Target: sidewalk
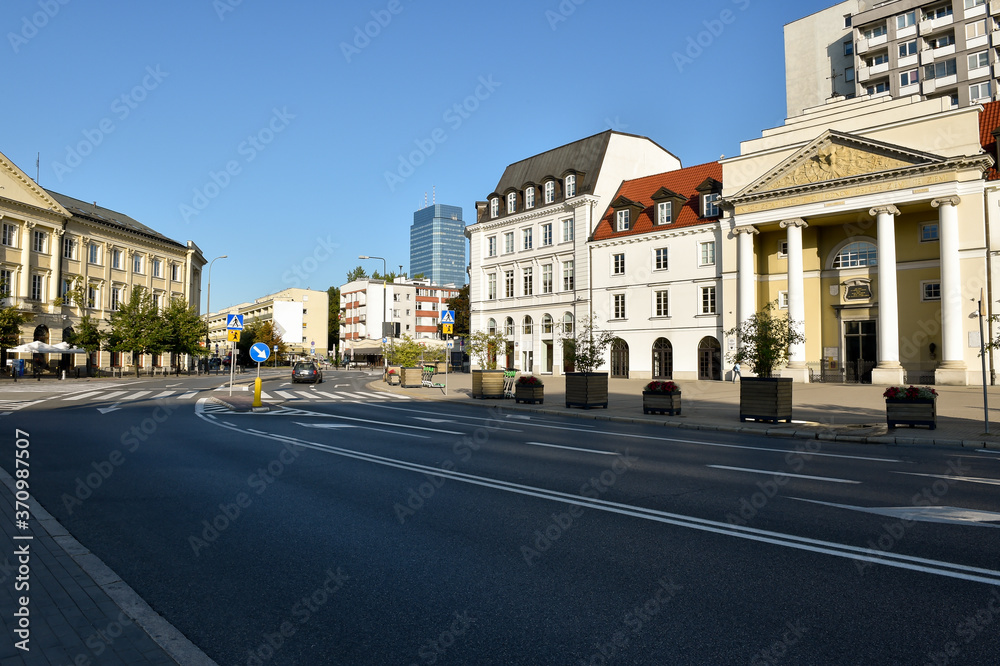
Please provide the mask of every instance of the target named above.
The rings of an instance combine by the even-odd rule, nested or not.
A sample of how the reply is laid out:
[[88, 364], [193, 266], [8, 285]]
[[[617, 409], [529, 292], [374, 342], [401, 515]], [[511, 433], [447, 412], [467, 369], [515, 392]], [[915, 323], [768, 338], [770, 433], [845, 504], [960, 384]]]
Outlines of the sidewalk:
[[[369, 389], [399, 393], [418, 398], [503, 406], [504, 410], [515, 410], [622, 422], [659, 424], [691, 429], [736, 432], [878, 444], [924, 444], [1000, 450], [1000, 386], [987, 387], [990, 421], [988, 435], [984, 415], [982, 387], [937, 386], [937, 427], [933, 430], [921, 427], [888, 429], [885, 416], [884, 385], [795, 384], [793, 390], [793, 422], [776, 424], [739, 421], [739, 385], [729, 382], [697, 381], [678, 381], [682, 391], [682, 414], [677, 416], [643, 415], [641, 391], [649, 380], [627, 379], [609, 379], [609, 407], [586, 410], [565, 407], [565, 380], [563, 376], [542, 376], [545, 388], [545, 402], [541, 405], [515, 404], [514, 399], [474, 401], [471, 397], [471, 373], [450, 373], [448, 377], [448, 391], [438, 388], [405, 389], [376, 380], [369, 384]], [[444, 383], [444, 375], [435, 375], [435, 382]]]
[[[0, 642], [0, 666], [67, 665], [100, 665], [128, 666], [143, 664], [174, 666], [178, 664], [212, 666], [216, 664], [151, 608], [124, 582], [99, 559], [78, 542], [49, 514], [31, 498], [27, 530], [15, 527], [24, 505], [16, 506], [14, 480], [0, 467], [0, 524], [9, 548], [0, 557], [0, 624], [4, 628]], [[28, 597], [27, 618], [20, 602], [22, 597]], [[17, 647], [26, 636], [28, 652]]]

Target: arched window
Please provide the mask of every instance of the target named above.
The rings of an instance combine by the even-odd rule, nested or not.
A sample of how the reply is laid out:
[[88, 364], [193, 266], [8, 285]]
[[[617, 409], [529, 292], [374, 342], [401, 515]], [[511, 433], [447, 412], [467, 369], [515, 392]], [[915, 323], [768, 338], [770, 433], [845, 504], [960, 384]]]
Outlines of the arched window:
[[498, 217], [499, 213], [499, 198], [495, 197], [491, 199], [491, 217], [494, 218]]
[[550, 180], [545, 183], [544, 188], [544, 194], [545, 204], [550, 204], [554, 202], [555, 198], [555, 181]]
[[535, 201], [535, 187], [528, 187], [525, 190], [524, 198], [525, 196], [525, 208], [530, 209], [534, 207]]
[[505, 336], [514, 336], [514, 321], [511, 317], [507, 317], [505, 323]]
[[529, 316], [524, 316], [522, 324], [522, 328], [523, 334], [527, 335], [531, 335], [533, 330], [533, 319]]
[[507, 213], [511, 214], [516, 212], [516, 198], [517, 196], [515, 192], [510, 192], [507, 196]]
[[563, 315], [563, 333], [569, 335], [573, 335], [574, 325], [574, 316], [568, 312]]
[[877, 248], [875, 244], [865, 241], [856, 241], [848, 244], [841, 249], [834, 259], [833, 267], [838, 269], [871, 266], [877, 266]]
[[542, 322], [542, 335], [549, 335], [553, 333], [553, 320], [551, 316], [547, 313], [543, 315]]
[[495, 319], [491, 318], [488, 320], [487, 329], [488, 333], [493, 334], [497, 332], [497, 325]]
[[566, 198], [572, 197], [576, 195], [576, 184], [575, 175], [570, 174], [566, 176], [564, 183], [564, 189]]

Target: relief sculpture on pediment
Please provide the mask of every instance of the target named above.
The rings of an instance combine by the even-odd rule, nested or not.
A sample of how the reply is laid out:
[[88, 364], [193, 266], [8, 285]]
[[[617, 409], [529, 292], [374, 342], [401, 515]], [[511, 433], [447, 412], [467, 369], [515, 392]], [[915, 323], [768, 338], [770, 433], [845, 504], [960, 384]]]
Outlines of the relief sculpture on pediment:
[[843, 145], [829, 144], [819, 148], [816, 153], [805, 158], [793, 166], [791, 171], [769, 183], [765, 191], [776, 190], [878, 172], [901, 167], [910, 166], [909, 162], [880, 154], [856, 150]]

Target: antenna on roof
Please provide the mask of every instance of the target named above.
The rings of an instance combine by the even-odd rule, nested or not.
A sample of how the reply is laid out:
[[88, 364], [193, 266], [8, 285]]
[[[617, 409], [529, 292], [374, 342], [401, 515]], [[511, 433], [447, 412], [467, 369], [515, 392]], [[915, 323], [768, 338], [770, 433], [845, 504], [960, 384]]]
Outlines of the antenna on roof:
[[40, 175], [39, 171], [40, 161], [40, 152], [38, 152], [36, 156], [36, 184], [38, 184]]
[[432, 190], [433, 196], [432, 202], [436, 205], [436, 185], [434, 186], [432, 186]]
[[424, 197], [424, 207], [427, 207], [427, 194], [425, 190]]

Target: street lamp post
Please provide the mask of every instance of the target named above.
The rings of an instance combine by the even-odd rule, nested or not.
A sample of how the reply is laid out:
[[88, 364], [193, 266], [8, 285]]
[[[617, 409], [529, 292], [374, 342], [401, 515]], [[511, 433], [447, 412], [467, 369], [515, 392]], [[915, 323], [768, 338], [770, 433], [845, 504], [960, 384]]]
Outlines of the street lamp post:
[[[383, 261], [383, 272], [382, 276], [383, 286], [383, 321], [382, 326], [383, 330], [382, 332], [384, 337], [387, 329], [385, 325], [388, 321], [387, 314], [387, 288], [386, 284], [387, 280], [387, 266], [385, 258], [360, 254], [359, 259], [363, 260], [374, 259], [379, 259]], [[391, 345], [392, 335], [391, 326], [390, 329], [389, 337]], [[387, 367], [387, 359], [384, 357], [384, 366]]]
[[[228, 255], [222, 255], [211, 260], [209, 264], [207, 289], [206, 312], [206, 347], [211, 355], [210, 327], [210, 312], [211, 314], [210, 303], [211, 275], [212, 266], [216, 260], [228, 258]], [[206, 364], [206, 370], [208, 369]]]

